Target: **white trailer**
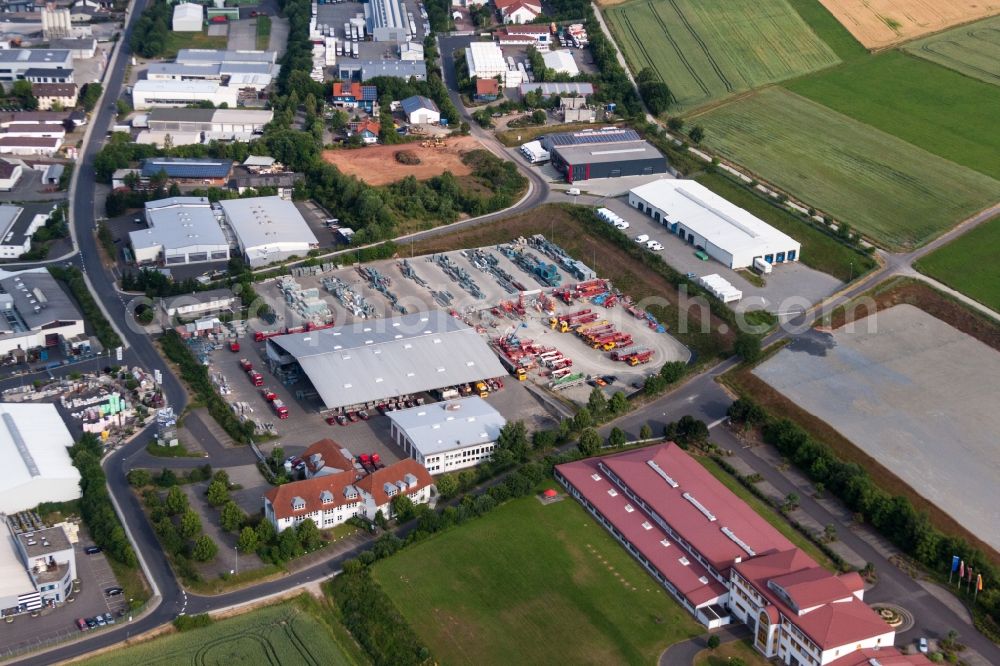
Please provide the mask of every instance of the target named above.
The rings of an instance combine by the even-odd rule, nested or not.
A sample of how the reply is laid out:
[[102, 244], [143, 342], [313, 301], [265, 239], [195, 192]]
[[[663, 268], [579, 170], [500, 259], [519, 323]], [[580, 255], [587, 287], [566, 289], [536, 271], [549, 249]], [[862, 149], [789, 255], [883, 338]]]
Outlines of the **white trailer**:
[[724, 303], [728, 303], [738, 301], [742, 299], [742, 291], [736, 288], [724, 278], [717, 274], [710, 274], [697, 279], [697, 282], [713, 295]]
[[353, 42], [355, 43], [352, 43], [352, 58], [357, 59], [359, 58], [359, 46], [357, 42]]
[[762, 274], [770, 274], [773, 269], [772, 264], [766, 261], [761, 257], [756, 257], [753, 261], [753, 268], [758, 272]]

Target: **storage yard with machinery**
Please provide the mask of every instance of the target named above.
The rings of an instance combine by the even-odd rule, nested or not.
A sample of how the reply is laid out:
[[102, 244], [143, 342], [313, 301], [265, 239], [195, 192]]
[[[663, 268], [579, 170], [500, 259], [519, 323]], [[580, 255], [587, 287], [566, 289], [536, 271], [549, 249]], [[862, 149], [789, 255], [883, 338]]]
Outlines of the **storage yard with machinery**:
[[[629, 393], [667, 361], [687, 361], [690, 354], [660, 323], [603, 279], [540, 235], [501, 245], [350, 266], [323, 265], [292, 269], [291, 274], [257, 285], [257, 292], [277, 313], [273, 326], [253, 318], [251, 326], [215, 323], [188, 340], [236, 414], [259, 422], [258, 430], [289, 438], [301, 427], [315, 427], [318, 422], [376, 433], [389, 426], [377, 417], [381, 412], [463, 395], [487, 397], [502, 413], [516, 413], [527, 420], [547, 418], [532, 392], [550, 391], [567, 399], [585, 402], [593, 384]], [[349, 449], [359, 450], [379, 437], [366, 437]]]

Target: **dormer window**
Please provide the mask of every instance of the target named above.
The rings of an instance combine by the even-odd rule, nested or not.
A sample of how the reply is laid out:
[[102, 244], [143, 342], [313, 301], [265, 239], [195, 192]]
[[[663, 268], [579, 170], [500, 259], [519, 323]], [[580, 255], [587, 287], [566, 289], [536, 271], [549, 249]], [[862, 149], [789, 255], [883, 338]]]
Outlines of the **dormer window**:
[[293, 511], [300, 511], [306, 509], [306, 503], [304, 499], [298, 496], [294, 496], [292, 500], [292, 505]]
[[334, 500], [333, 494], [328, 490], [323, 490], [320, 495], [320, 499], [322, 504], [326, 505], [332, 503]]

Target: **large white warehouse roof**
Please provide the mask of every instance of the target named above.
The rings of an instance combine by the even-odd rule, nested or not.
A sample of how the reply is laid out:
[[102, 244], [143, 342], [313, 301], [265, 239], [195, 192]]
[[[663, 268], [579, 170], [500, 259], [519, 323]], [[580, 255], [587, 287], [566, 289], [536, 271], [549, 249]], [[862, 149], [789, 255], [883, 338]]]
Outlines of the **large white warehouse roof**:
[[630, 193], [663, 212], [666, 217], [665, 223], [680, 224], [714, 245], [736, 257], [741, 255], [760, 256], [772, 252], [799, 248], [799, 243], [787, 235], [693, 180], [662, 179], [632, 189]]
[[477, 332], [443, 311], [437, 310], [363, 322], [353, 325], [270, 338], [267, 343], [268, 355], [281, 361], [290, 356], [298, 362], [325, 404], [330, 409], [408, 395], [504, 375], [505, 371], [496, 356]]
[[275, 196], [225, 200], [220, 203], [243, 251], [255, 265], [257, 260], [266, 260], [268, 256], [281, 258], [280, 253], [307, 250], [318, 245], [319, 241], [294, 204]]
[[484, 444], [496, 441], [506, 421], [500, 413], [479, 396], [472, 396], [462, 399], [424, 405], [387, 413], [388, 417], [406, 436], [417, 450], [425, 457], [439, 453], [477, 444]]
[[4, 461], [0, 469], [0, 513], [12, 513], [32, 508], [44, 501], [69, 501], [80, 497], [80, 474], [72, 463], [67, 448], [75, 443], [53, 404], [0, 403], [0, 460]]

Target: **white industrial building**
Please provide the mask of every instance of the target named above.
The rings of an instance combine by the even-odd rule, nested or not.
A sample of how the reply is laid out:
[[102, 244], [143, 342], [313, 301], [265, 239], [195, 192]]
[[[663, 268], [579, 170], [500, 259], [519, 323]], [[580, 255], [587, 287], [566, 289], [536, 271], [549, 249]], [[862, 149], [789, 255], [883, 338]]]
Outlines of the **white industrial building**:
[[440, 122], [440, 112], [436, 104], [427, 97], [417, 95], [406, 98], [399, 103], [410, 124], [430, 124]]
[[214, 314], [232, 310], [237, 307], [238, 299], [231, 289], [224, 288], [179, 295], [162, 299], [161, 306], [165, 313], [171, 317], [177, 316], [187, 318], [199, 317], [209, 314]]
[[68, 82], [73, 82], [73, 58], [70, 50], [62, 49], [0, 49], [0, 82], [10, 82], [29, 78], [29, 70], [41, 75], [41, 82], [63, 83]]
[[262, 90], [268, 87], [280, 71], [280, 66], [270, 62], [250, 63], [232, 63], [228, 62], [200, 64], [182, 63], [152, 63], [147, 70], [146, 77], [149, 80], [210, 81], [241, 89]]
[[277, 53], [272, 51], [248, 50], [224, 50], [202, 49], [180, 49], [175, 59], [175, 63], [196, 65], [223, 64], [238, 64], [277, 63]]
[[277, 196], [227, 200], [219, 202], [225, 214], [225, 221], [234, 233], [245, 261], [254, 267], [285, 259], [293, 255], [305, 257], [310, 250], [319, 247], [319, 241], [301, 214], [292, 202], [284, 200]]
[[163, 132], [204, 133], [206, 137], [226, 136], [249, 139], [255, 134], [262, 133], [264, 126], [273, 120], [273, 111], [258, 109], [214, 109], [160, 108], [151, 110], [146, 117], [146, 123], [150, 131]]
[[0, 159], [0, 191], [11, 191], [16, 185], [22, 176], [24, 165], [18, 160], [6, 160]]
[[204, 8], [198, 4], [183, 2], [174, 6], [172, 18], [172, 30], [175, 32], [201, 32], [203, 25]]
[[732, 269], [752, 267], [756, 258], [768, 264], [796, 261], [800, 258], [800, 244], [792, 238], [693, 180], [662, 179], [631, 189], [629, 193], [629, 204], [651, 217], [689, 244], [702, 248], [708, 255]]
[[728, 280], [717, 274], [711, 274], [697, 278], [696, 282], [707, 290], [714, 296], [725, 303], [735, 302], [742, 299], [742, 291], [733, 286]]
[[422, 44], [415, 42], [407, 42], [400, 45], [399, 50], [400, 61], [424, 61], [424, 48]]
[[[0, 355], [4, 356], [37, 348], [58, 346], [62, 339], [71, 339], [83, 335], [85, 330], [82, 316], [71, 299], [44, 267], [17, 272], [0, 271], [0, 311], [3, 315], [0, 319]], [[0, 513], [6, 509], [0, 502]]]
[[477, 395], [466, 398], [424, 405], [388, 413], [392, 440], [410, 456], [434, 475], [473, 466], [490, 459], [501, 430], [506, 424], [504, 417], [484, 400]]
[[365, 19], [368, 31], [376, 42], [385, 41], [393, 41], [401, 44], [409, 40], [410, 34], [410, 22], [405, 3], [401, 0], [372, 0], [364, 4]]
[[4, 463], [0, 469], [0, 513], [9, 514], [34, 508], [41, 502], [59, 502], [75, 500], [81, 496], [79, 471], [73, 466], [67, 449], [75, 443], [53, 403], [0, 403], [0, 458]]
[[306, 470], [306, 480], [279, 485], [264, 494], [264, 515], [279, 532], [310, 519], [321, 529], [329, 529], [357, 516], [373, 521], [379, 512], [386, 518], [393, 518], [392, 502], [395, 497], [405, 495], [416, 505], [430, 501], [434, 483], [428, 471], [412, 459], [405, 459], [367, 474], [350, 453], [331, 440], [325, 439], [312, 444], [302, 455]]
[[532, 164], [541, 164], [549, 161], [551, 156], [549, 152], [545, 149], [540, 141], [534, 140], [521, 145], [519, 150], [524, 157]]
[[77, 577], [77, 572], [73, 545], [62, 525], [37, 529], [32, 525], [30, 530], [21, 527], [15, 528], [17, 519], [0, 514], [0, 573], [0, 618], [39, 610], [48, 605], [61, 604], [71, 595], [74, 581]]
[[32, 235], [47, 222], [49, 216], [45, 213], [26, 213], [24, 208], [15, 205], [1, 204], [0, 209], [0, 258], [9, 259], [16, 259], [30, 250]]
[[159, 107], [182, 107], [199, 102], [210, 102], [217, 107], [224, 104], [232, 108], [237, 107], [239, 89], [222, 85], [213, 81], [185, 80], [150, 80], [144, 79], [136, 82], [132, 89], [133, 108], [137, 110], [144, 110]]
[[507, 61], [498, 45], [492, 42], [472, 42], [465, 51], [470, 78], [475, 77], [482, 79], [501, 77], [505, 89], [519, 86], [522, 81], [522, 73], [516, 69], [510, 69]]
[[169, 266], [228, 260], [230, 256], [229, 242], [221, 227], [221, 221], [206, 197], [174, 197], [145, 203], [145, 216], [148, 228], [130, 232], [130, 239], [136, 264], [162, 263]]
[[579, 75], [580, 71], [571, 52], [567, 49], [561, 49], [541, 54], [546, 67], [558, 73], [573, 76]]

